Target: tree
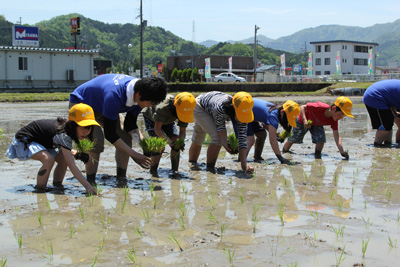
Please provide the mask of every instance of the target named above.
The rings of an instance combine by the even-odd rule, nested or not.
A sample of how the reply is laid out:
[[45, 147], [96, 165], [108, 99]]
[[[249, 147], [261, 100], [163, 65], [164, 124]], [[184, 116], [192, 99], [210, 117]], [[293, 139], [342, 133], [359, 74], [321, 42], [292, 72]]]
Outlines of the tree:
[[199, 77], [198, 69], [196, 68], [194, 68], [192, 73], [193, 77], [193, 81], [199, 81], [200, 80]]
[[175, 82], [180, 78], [176, 77], [178, 76], [178, 69], [176, 68], [174, 68], [172, 72], [170, 80], [172, 81], [170, 82]]
[[187, 77], [187, 71], [188, 73], [187, 69], [185, 69], [182, 71], [181, 78], [181, 82], [188, 82]]

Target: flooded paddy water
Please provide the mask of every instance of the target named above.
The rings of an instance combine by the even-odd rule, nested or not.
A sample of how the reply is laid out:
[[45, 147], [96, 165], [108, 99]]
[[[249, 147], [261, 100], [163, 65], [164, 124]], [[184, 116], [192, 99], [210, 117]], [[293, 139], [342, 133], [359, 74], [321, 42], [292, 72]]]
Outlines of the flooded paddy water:
[[[36, 194], [33, 187], [40, 163], [32, 160], [27, 161], [9, 160], [4, 154], [16, 131], [31, 120], [67, 116], [68, 102], [32, 103], [1, 103], [0, 108], [0, 127], [5, 132], [0, 142], [0, 237], [0, 263], [6, 261], [6, 266], [245, 266], [399, 266], [400, 208], [400, 148], [376, 148], [372, 146], [375, 132], [371, 128], [366, 110], [359, 97], [354, 97], [353, 119], [347, 117], [338, 123], [345, 150], [349, 150], [350, 160], [343, 160], [334, 142], [331, 129], [326, 128], [327, 140], [321, 159], [314, 159], [314, 146], [308, 133], [303, 144], [292, 146], [293, 154], [284, 154], [288, 158], [299, 163], [291, 166], [279, 164], [267, 141], [263, 151], [264, 163], [252, 163], [253, 150], [249, 156], [249, 162], [256, 170], [252, 177], [239, 172], [240, 165], [234, 156], [221, 151], [217, 164], [218, 170], [216, 174], [205, 171], [205, 166], [199, 170], [189, 169], [187, 149], [182, 153], [180, 172], [175, 175], [169, 172], [170, 164], [166, 153], [162, 159], [158, 178], [153, 177], [146, 171], [130, 160], [127, 180], [115, 180], [114, 148], [109, 144], [101, 157], [97, 181], [102, 190], [101, 196], [87, 197], [78, 181], [68, 172], [64, 182], [65, 192], [56, 192], [49, 181], [49, 193]], [[314, 101], [334, 102], [335, 97], [289, 97], [301, 104]], [[192, 128], [190, 124], [185, 147], [190, 147]], [[265, 98], [272, 102], [284, 103], [284, 98]], [[199, 161], [205, 164], [206, 152], [205, 145]], [[84, 165], [79, 162], [78, 166], [84, 171]]]

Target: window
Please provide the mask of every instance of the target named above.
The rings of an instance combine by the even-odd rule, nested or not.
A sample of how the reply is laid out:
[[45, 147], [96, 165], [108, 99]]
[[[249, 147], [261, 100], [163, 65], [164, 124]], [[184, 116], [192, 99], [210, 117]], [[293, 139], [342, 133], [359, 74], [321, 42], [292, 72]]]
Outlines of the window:
[[321, 71], [317, 71], [316, 70], [315, 75], [321, 75]]
[[330, 65], [330, 58], [325, 58], [324, 61], [325, 66], [326, 65]]
[[347, 63], [347, 59], [342, 59], [342, 63]]
[[325, 45], [325, 52], [329, 52], [332, 50], [330, 48], [332, 47], [329, 45]]
[[318, 52], [316, 53], [321, 52], [321, 45], [317, 45], [315, 48], [315, 52]]
[[325, 70], [324, 75], [330, 75], [330, 71], [326, 71]]
[[356, 45], [354, 47], [354, 52], [367, 53], [368, 53], [368, 46], [364, 46]]
[[364, 58], [366, 59], [359, 58], [355, 58], [354, 61], [354, 65], [356, 65], [367, 66], [368, 64], [368, 59]]
[[321, 58], [316, 58], [315, 61], [315, 65], [321, 65]]
[[343, 45], [342, 48], [343, 50], [347, 50], [347, 45]]
[[19, 65], [19, 70], [27, 70], [28, 68], [27, 64], [28, 65], [27, 57], [20, 57], [18, 58], [19, 62], [18, 67]]

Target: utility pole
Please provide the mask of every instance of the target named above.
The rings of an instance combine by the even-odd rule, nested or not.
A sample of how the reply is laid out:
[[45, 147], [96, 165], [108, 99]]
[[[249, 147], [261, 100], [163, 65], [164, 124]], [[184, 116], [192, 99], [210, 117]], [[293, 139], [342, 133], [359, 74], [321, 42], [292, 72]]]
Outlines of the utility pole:
[[257, 60], [257, 30], [258, 30], [261, 28], [256, 25], [255, 24], [255, 29], [254, 46], [254, 83], [256, 80], [256, 76]]
[[142, 5], [142, 0], [140, 0], [140, 78], [143, 78], [143, 22]]

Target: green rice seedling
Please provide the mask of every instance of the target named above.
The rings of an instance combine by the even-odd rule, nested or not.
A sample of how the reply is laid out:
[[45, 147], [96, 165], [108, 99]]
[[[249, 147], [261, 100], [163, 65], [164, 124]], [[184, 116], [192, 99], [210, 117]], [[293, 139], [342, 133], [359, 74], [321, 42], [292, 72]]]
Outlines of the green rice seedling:
[[124, 212], [127, 202], [126, 200], [123, 200], [121, 207], [121, 213], [125, 213]]
[[391, 199], [392, 193], [393, 192], [389, 189], [386, 196], [387, 196], [387, 200], [390, 201]]
[[134, 246], [132, 244], [132, 249], [128, 251], [128, 255], [126, 256], [126, 260], [127, 259], [133, 264], [135, 264], [137, 259], [136, 256], [136, 254]]
[[99, 252], [101, 252], [103, 248], [105, 239], [104, 235], [103, 238], [102, 236], [101, 238], [99, 234], [97, 234], [100, 240], [100, 244], [97, 250]]
[[99, 194], [97, 195], [101, 195], [104, 190], [104, 187], [97, 184], [93, 187], [95, 188], [97, 193]]
[[206, 212], [206, 215], [208, 219], [209, 220], [214, 223], [217, 224], [218, 224], [218, 221], [212, 212], [210, 211], [211, 212]]
[[368, 230], [373, 224], [372, 220], [370, 223], [370, 219], [369, 217], [366, 221], [364, 217], [362, 217], [362, 219], [365, 225], [366, 230]]
[[212, 191], [207, 195], [207, 199], [210, 204], [213, 210], [214, 209], [215, 209], [214, 194]]
[[332, 190], [330, 194], [330, 197], [329, 197], [331, 201], [333, 198], [333, 197], [335, 194], [336, 193], [335, 190]]
[[140, 214], [144, 219], [146, 223], [148, 223], [150, 219], [150, 217], [149, 213], [147, 209], [145, 210], [141, 209], [141, 213]]
[[221, 230], [220, 238], [220, 242], [222, 242], [223, 237], [227, 229], [229, 229], [229, 225], [228, 227], [225, 223], [221, 223], [220, 226], [220, 232]]
[[159, 137], [146, 137], [148, 138], [143, 138], [143, 139], [139, 141], [139, 145], [142, 147], [144, 155], [149, 156], [153, 156], [160, 155], [163, 150], [164, 150], [166, 145], [167, 145], [167, 141], [163, 138]]
[[362, 254], [364, 259], [365, 257], [365, 256], [367, 249], [370, 239], [369, 237], [366, 241], [363, 237], [362, 244]]
[[341, 253], [338, 257], [336, 253], [335, 255], [336, 261], [336, 265], [334, 266], [338, 267], [341, 265], [339, 264], [342, 264], [346, 257], [347, 256], [344, 256], [345, 249], [345, 245], [342, 250], [341, 248]]
[[339, 176], [336, 172], [334, 175], [334, 184], [337, 184]]
[[284, 203], [279, 203], [278, 212], [278, 216], [281, 222], [282, 226], [284, 226], [284, 220], [283, 215], [285, 210], [284, 207], [285, 206]]
[[181, 195], [187, 197], [188, 193], [188, 187], [187, 189], [186, 184], [182, 184], [181, 186], [182, 192], [181, 190]]
[[155, 184], [156, 183], [150, 182], [150, 183], [147, 181], [145, 182], [148, 184], [150, 191], [151, 196], [152, 198], [154, 194]]
[[123, 191], [124, 201], [126, 201], [129, 193], [129, 187], [128, 186], [124, 186]]
[[19, 236], [15, 235], [15, 238], [17, 242], [19, 248], [21, 249], [22, 247], [23, 242], [22, 241], [22, 234], [17, 235]]
[[85, 213], [83, 207], [79, 206], [80, 217], [83, 222], [85, 218]]
[[102, 223], [103, 227], [107, 229], [111, 222], [111, 220], [109, 216], [105, 215], [101, 212], [100, 217], [100, 222]]
[[316, 220], [319, 220], [319, 213], [317, 209], [315, 209], [314, 212], [309, 211], [311, 212], [309, 212], [312, 217]]
[[319, 236], [319, 233], [318, 233], [314, 231], [313, 233], [314, 235], [314, 241], [317, 241]]
[[170, 240], [172, 240], [179, 248], [182, 253], [183, 249], [182, 248], [175, 236], [173, 232], [170, 232], [171, 237]]
[[234, 258], [233, 260], [235, 254], [235, 250], [232, 250], [224, 248], [222, 251], [224, 255], [225, 255], [229, 262], [230, 266], [234, 266], [233, 262]]
[[338, 211], [342, 211], [343, 209], [344, 202], [339, 201], [337, 204], [338, 206]]
[[180, 225], [181, 229], [184, 230], [185, 230], [184, 216], [183, 218], [182, 214], [180, 214], [176, 219]]
[[365, 199], [364, 204], [364, 209], [367, 209], [367, 201]]
[[228, 141], [228, 145], [231, 150], [233, 154], [237, 154], [239, 152], [238, 147], [239, 147], [239, 143], [237, 138], [235, 134], [233, 133], [232, 133], [227, 136]]
[[241, 189], [240, 192], [239, 199], [241, 204], [245, 203], [244, 202], [243, 189]]
[[50, 244], [48, 245], [47, 252], [48, 257], [47, 255], [47, 257], [45, 256], [42, 257], [49, 258], [47, 259], [51, 262], [53, 260], [53, 256], [54, 254], [52, 242], [50, 242]]
[[305, 171], [303, 171], [303, 174], [304, 182], [307, 182], [308, 177], [309, 177]]
[[69, 234], [69, 238], [72, 238], [75, 233], [77, 232], [78, 226], [76, 226], [75, 230], [72, 225], [72, 223], [69, 228], [70, 229]]
[[343, 224], [341, 227], [339, 224], [337, 228], [336, 228], [332, 225], [331, 224], [332, 229], [335, 233], [336, 235], [336, 239], [341, 239], [339, 238], [343, 239], [345, 226]]
[[384, 179], [386, 186], [388, 184], [387, 171], [386, 169], [384, 172]]
[[153, 206], [154, 210], [155, 210], [158, 203], [159, 198], [155, 193], [152, 198], [153, 204]]
[[139, 227], [137, 226], [135, 226], [135, 230], [139, 237], [139, 238], [143, 238], [143, 236]]
[[5, 267], [7, 262], [7, 260], [4, 256], [3, 258], [2, 256], [0, 264], [1, 267]]
[[94, 200], [94, 196], [91, 194], [89, 194], [88, 199], [89, 205], [92, 206], [93, 206]]
[[279, 135], [279, 137], [283, 140], [284, 140], [289, 137], [292, 136], [292, 132], [291, 131], [283, 130]]
[[38, 213], [37, 219], [38, 218], [39, 225], [42, 226], [42, 217], [40, 211]]
[[397, 239], [393, 240], [392, 240], [390, 236], [388, 234], [388, 244], [390, 248], [396, 248], [397, 246]]
[[232, 185], [233, 181], [232, 177], [229, 177], [229, 184]]
[[298, 262], [293, 263], [287, 264], [287, 267], [297, 267], [298, 266]]
[[256, 228], [258, 224], [259, 218], [259, 216], [257, 216], [257, 213], [261, 206], [261, 204], [256, 204], [253, 206], [253, 210], [251, 220], [253, 228], [251, 229], [253, 229], [253, 233], [257, 232], [256, 231]]
[[378, 183], [379, 182], [375, 181], [375, 179], [373, 179], [371, 184], [372, 190], [375, 190], [378, 185]]
[[4, 136], [4, 132], [2, 128], [0, 128], [0, 138], [1, 140]]
[[46, 203], [46, 207], [50, 210], [51, 210], [50, 202], [48, 200]]
[[98, 256], [99, 256], [99, 252], [96, 252], [96, 254], [93, 260], [91, 267], [94, 267], [96, 265]]
[[397, 223], [400, 223], [400, 212], [398, 212], [397, 215], [396, 219]]
[[307, 120], [307, 123], [308, 125], [312, 125], [313, 120], [312, 122], [312, 120]]

